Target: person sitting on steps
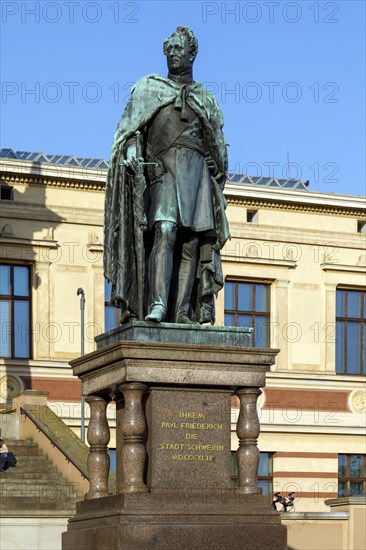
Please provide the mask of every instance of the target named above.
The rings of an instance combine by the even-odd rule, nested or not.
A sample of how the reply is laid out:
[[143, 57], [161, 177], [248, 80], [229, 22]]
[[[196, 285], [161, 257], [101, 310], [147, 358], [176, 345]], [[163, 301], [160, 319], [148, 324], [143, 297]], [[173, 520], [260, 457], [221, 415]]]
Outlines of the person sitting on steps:
[[0, 472], [4, 472], [5, 471], [4, 467], [6, 464], [8, 457], [8, 449], [3, 439], [0, 439]]

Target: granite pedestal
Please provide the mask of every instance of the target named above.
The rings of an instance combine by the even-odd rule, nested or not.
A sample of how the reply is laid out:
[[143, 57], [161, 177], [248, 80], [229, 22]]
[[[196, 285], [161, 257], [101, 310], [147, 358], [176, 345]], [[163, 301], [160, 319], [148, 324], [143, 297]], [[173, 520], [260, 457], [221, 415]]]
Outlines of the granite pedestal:
[[[206, 327], [135, 322], [97, 338], [97, 350], [72, 362], [74, 372], [81, 380], [84, 395], [90, 406], [91, 416], [88, 432], [90, 489], [84, 502], [78, 503], [76, 515], [70, 520], [67, 532], [63, 534], [63, 549], [136, 550], [247, 548], [251, 550], [286, 549], [286, 528], [280, 523], [280, 515], [271, 508], [268, 498], [262, 495], [257, 483], [259, 422], [257, 414], [256, 401], [265, 383], [265, 375], [279, 350], [247, 348], [248, 330], [223, 327]], [[107, 451], [109, 432], [105, 408], [112, 397], [116, 401], [117, 443], [116, 455], [117, 469], [116, 495], [110, 495], [108, 491], [109, 457]], [[239, 397], [240, 411], [236, 428], [239, 444], [237, 455], [239, 478], [238, 487], [231, 487], [231, 399], [234, 394]]]

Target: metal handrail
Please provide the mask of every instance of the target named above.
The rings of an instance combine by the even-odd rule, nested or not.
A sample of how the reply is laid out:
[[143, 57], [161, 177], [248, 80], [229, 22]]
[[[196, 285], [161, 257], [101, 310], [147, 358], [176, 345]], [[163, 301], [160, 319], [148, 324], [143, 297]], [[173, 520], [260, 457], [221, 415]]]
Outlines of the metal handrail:
[[32, 414], [22, 407], [20, 407], [20, 412], [31, 420], [40, 432], [41, 432], [48, 438], [52, 445], [56, 447], [64, 456], [80, 473], [84, 478], [90, 481], [88, 474], [70, 457], [67, 454], [63, 448], [49, 435], [39, 423], [32, 415]]

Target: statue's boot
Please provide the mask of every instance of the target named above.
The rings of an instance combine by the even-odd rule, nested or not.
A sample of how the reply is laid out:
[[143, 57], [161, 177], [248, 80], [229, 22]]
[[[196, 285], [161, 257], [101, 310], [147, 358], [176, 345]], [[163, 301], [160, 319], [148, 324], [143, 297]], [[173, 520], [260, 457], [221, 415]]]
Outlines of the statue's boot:
[[154, 304], [156, 305], [153, 305], [150, 312], [145, 318], [146, 321], [160, 322], [164, 319], [165, 313], [165, 309], [162, 305], [158, 304]]
[[196, 275], [197, 267], [198, 237], [196, 236], [191, 236], [188, 241], [183, 244], [182, 249], [182, 255], [178, 277], [178, 285], [175, 312], [175, 323], [193, 324], [197, 324], [190, 319], [189, 313], [191, 302], [192, 291]]
[[214, 294], [207, 294], [202, 297], [200, 311], [199, 323], [202, 324], [209, 323], [214, 324], [215, 320], [215, 309]]
[[187, 314], [182, 313], [178, 315], [176, 319], [176, 323], [183, 324], [199, 324], [189, 318]]

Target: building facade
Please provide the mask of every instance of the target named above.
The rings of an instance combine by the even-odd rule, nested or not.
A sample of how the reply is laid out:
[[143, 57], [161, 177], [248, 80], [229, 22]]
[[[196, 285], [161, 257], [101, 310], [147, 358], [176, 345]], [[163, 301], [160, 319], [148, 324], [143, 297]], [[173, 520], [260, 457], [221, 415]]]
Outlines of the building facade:
[[[308, 191], [303, 182], [243, 176], [231, 174], [225, 189], [232, 238], [222, 252], [225, 286], [216, 301], [216, 324], [253, 326], [252, 346], [279, 348], [276, 363], [267, 376], [267, 384], [258, 402], [261, 425], [259, 482], [267, 494], [295, 492], [295, 511], [326, 511], [325, 499], [341, 495], [357, 495], [366, 493], [365, 401], [366, 361], [366, 207], [362, 197]], [[0, 400], [5, 403], [24, 388], [49, 391], [48, 404], [76, 433], [80, 432], [81, 406], [80, 383], [73, 376], [68, 362], [81, 354], [81, 288], [85, 292], [84, 349], [86, 353], [95, 350], [94, 337], [118, 323], [118, 312], [108, 304], [109, 285], [104, 282], [102, 260], [104, 191], [107, 161], [2, 150], [0, 159], [1, 181], [0, 264], [1, 283]], [[239, 406], [233, 397], [232, 417], [233, 484], [235, 480], [236, 419]], [[112, 429], [114, 413], [113, 404], [108, 407]], [[115, 436], [113, 428], [110, 447], [115, 449]]]

